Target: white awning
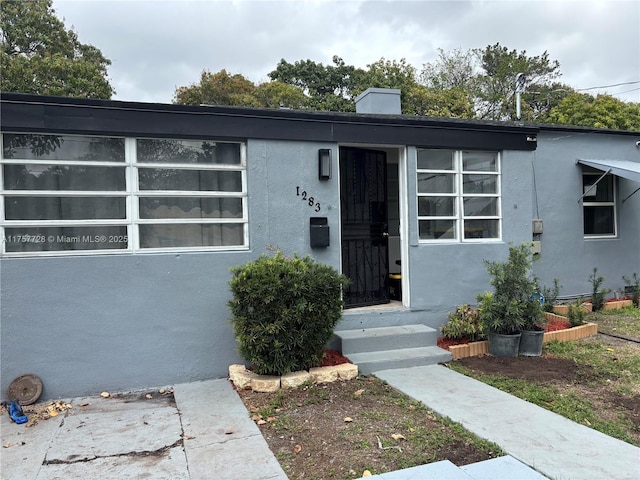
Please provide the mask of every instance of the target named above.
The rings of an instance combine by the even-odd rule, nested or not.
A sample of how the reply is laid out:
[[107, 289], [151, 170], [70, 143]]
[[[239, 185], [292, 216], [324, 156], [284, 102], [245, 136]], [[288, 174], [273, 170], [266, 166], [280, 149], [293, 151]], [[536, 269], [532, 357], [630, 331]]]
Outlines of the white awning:
[[585, 165], [605, 172], [609, 172], [617, 176], [621, 177], [640, 183], [640, 163], [624, 160], [604, 160], [578, 159], [577, 163]]

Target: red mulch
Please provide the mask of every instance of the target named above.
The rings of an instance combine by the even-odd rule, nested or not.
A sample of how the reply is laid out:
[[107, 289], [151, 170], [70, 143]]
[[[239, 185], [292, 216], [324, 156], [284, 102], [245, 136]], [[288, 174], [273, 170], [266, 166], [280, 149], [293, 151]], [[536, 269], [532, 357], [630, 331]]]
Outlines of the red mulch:
[[[618, 298], [612, 297], [613, 298], [604, 299], [603, 303], [608, 303], [627, 300], [632, 300], [632, 298], [631, 297], [623, 296], [621, 297], [616, 297]], [[589, 304], [593, 303], [590, 301], [592, 300], [585, 300], [585, 302], [583, 303]]]
[[[457, 345], [463, 345], [468, 343], [471, 341], [467, 338], [459, 339], [452, 339], [443, 337], [439, 337], [437, 340], [438, 347], [448, 350], [450, 346]], [[567, 320], [554, 319], [547, 323], [545, 331], [550, 332], [567, 329], [570, 328], [570, 322]]]
[[457, 345], [461, 345], [469, 343], [471, 341], [467, 338], [459, 339], [454, 339], [443, 337], [439, 337], [437, 340], [437, 346], [441, 348], [446, 349], [448, 350], [450, 346]]
[[565, 329], [570, 328], [570, 321], [566, 320], [555, 319], [548, 322], [546, 328], [546, 332], [551, 332]]
[[320, 366], [324, 367], [325, 366], [333, 366], [346, 363], [350, 363], [350, 360], [339, 352], [335, 350], [325, 349], [325, 355], [322, 361]]

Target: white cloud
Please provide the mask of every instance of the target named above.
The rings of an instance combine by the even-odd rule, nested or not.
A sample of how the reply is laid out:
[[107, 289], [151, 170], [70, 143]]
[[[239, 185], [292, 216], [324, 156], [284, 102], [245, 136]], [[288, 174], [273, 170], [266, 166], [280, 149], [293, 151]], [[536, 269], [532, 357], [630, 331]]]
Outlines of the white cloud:
[[[222, 69], [243, 75], [255, 82], [265, 81], [282, 57], [289, 62], [306, 59], [328, 64], [334, 54], [341, 56], [347, 64], [363, 67], [383, 57], [390, 60], [403, 58], [420, 70], [423, 64], [436, 59], [438, 47], [445, 50], [479, 48], [498, 43], [510, 49], [526, 50], [528, 55], [538, 55], [547, 50], [551, 59], [560, 61], [563, 82], [581, 88], [640, 80], [640, 2], [634, 1], [327, 1], [230, 1], [54, 0], [54, 8], [78, 33], [81, 41], [95, 45], [114, 62], [109, 71], [118, 99], [139, 101], [170, 102], [176, 87], [197, 82], [203, 69], [215, 72]], [[606, 89], [611, 93], [638, 88], [618, 97], [628, 101], [640, 101], [640, 84]]]

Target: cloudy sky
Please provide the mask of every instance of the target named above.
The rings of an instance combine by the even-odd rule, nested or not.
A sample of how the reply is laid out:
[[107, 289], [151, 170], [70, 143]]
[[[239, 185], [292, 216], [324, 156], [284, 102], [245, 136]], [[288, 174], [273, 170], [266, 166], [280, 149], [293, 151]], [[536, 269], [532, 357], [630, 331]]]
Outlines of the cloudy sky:
[[112, 60], [109, 75], [118, 100], [171, 103], [176, 87], [196, 83], [203, 69], [215, 72], [224, 69], [231, 73], [239, 73], [257, 83], [269, 80], [267, 76], [282, 58], [290, 62], [306, 59], [329, 64], [333, 55], [339, 55], [348, 64], [363, 68], [382, 57], [391, 60], [404, 58], [418, 69], [437, 58], [438, 50], [482, 48], [497, 43], [512, 49], [523, 50], [532, 56], [548, 51], [550, 58], [559, 61], [563, 75], [560, 80], [578, 89], [607, 86], [603, 89], [585, 90], [591, 93], [609, 93], [624, 101], [640, 102], [640, 4], [637, 0], [553, 1], [402, 1], [298, 0], [294, 1], [136, 0], [53, 0], [53, 7], [68, 27], [73, 26], [82, 42], [93, 44]]

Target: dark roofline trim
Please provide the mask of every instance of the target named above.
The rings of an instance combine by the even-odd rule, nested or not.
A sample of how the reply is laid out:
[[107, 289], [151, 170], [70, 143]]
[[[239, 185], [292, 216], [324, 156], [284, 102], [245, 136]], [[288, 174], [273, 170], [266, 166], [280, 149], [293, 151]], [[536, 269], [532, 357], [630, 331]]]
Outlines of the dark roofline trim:
[[535, 150], [538, 127], [471, 120], [441, 119], [395, 115], [379, 115], [333, 112], [322, 112], [234, 107], [189, 106], [56, 97], [6, 93], [0, 95], [2, 106], [1, 124], [3, 131], [19, 131], [39, 133], [77, 133], [109, 135], [194, 138], [298, 140], [374, 144], [402, 144], [426, 147], [468, 148], [510, 150]]

